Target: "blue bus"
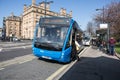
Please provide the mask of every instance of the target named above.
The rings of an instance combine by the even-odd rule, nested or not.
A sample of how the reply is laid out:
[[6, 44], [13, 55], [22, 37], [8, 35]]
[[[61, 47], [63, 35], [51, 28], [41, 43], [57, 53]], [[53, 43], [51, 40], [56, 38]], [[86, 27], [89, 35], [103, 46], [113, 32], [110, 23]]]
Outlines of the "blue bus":
[[41, 17], [37, 25], [36, 26], [34, 34], [34, 37], [32, 45], [33, 54], [38, 57], [41, 58], [43, 58], [53, 60], [60, 62], [66, 63], [71, 61], [76, 57], [77, 53], [78, 51], [79, 53], [79, 49], [76, 49], [75, 40], [76, 42], [76, 34], [80, 33], [82, 32], [76, 21], [71, 18], [65, 17]]

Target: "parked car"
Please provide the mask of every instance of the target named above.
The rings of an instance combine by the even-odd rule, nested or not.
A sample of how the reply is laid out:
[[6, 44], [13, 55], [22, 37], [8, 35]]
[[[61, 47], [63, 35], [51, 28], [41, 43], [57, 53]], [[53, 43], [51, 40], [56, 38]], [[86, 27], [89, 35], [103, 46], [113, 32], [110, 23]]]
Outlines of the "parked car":
[[20, 39], [16, 37], [13, 37], [13, 41], [20, 41]]

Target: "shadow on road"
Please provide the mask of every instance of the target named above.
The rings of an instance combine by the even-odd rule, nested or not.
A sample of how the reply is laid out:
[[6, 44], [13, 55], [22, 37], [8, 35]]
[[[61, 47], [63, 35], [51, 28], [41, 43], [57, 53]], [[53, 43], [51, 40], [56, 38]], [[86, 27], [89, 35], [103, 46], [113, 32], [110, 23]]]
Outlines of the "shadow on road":
[[115, 59], [102, 56], [95, 58], [85, 57], [81, 57], [81, 61], [78, 62], [72, 66], [69, 70], [70, 71], [68, 71], [59, 79], [62, 80], [120, 80], [120, 60]]

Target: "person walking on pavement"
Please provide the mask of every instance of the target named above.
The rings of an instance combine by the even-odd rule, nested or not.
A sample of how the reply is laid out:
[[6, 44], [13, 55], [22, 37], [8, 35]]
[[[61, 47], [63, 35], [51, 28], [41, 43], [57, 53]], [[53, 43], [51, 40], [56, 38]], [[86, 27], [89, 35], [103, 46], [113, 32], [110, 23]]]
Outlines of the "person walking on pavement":
[[73, 34], [72, 39], [73, 37], [72, 42], [72, 54], [73, 60], [75, 60], [79, 61], [80, 60], [78, 55], [76, 47], [76, 43], [74, 42], [76, 42], [75, 38], [76, 34], [75, 31], [76, 33], [76, 28], [73, 32]]
[[114, 49], [116, 41], [112, 36], [109, 41], [109, 47], [110, 45], [109, 50], [109, 51], [111, 55], [114, 55]]
[[99, 50], [102, 51], [103, 47], [103, 43], [101, 42], [103, 42], [100, 38], [99, 43]]

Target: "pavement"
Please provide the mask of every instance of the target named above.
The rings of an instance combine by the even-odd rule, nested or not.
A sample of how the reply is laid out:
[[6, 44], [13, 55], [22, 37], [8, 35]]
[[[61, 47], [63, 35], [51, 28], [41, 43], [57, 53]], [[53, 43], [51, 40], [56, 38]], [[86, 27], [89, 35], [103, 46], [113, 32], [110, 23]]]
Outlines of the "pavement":
[[80, 57], [80, 61], [76, 62], [67, 72], [63, 75], [62, 76], [59, 80], [120, 80], [120, 59], [118, 57], [110, 55], [98, 50], [98, 49], [93, 47], [89, 47]]

